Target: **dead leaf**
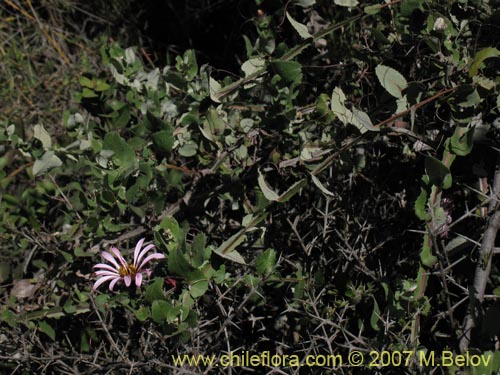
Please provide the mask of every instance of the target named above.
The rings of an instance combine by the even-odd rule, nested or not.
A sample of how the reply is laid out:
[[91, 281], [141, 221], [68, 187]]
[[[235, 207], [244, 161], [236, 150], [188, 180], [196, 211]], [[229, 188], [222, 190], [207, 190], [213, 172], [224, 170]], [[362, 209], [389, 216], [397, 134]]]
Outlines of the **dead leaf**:
[[14, 285], [10, 292], [11, 296], [14, 296], [19, 299], [24, 298], [33, 298], [37, 289], [38, 289], [40, 285], [35, 283], [30, 283], [32, 282], [28, 279], [24, 279], [20, 280], [14, 280]]

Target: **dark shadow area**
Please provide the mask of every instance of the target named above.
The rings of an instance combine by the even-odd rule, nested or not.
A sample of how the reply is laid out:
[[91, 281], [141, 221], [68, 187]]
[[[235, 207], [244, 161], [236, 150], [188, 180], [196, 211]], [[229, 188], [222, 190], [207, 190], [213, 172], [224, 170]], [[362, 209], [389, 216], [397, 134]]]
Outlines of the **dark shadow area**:
[[143, 11], [137, 22], [150, 48], [158, 55], [161, 64], [169, 53], [176, 55], [188, 49], [194, 49], [200, 64], [208, 63], [217, 68], [224, 69], [237, 73], [239, 68], [238, 58], [243, 58], [245, 50], [243, 35], [253, 32], [254, 28], [252, 23], [248, 22], [257, 12], [255, 1], [245, 0], [221, 0], [217, 1], [181, 0], [153, 0], [146, 3], [142, 3]]

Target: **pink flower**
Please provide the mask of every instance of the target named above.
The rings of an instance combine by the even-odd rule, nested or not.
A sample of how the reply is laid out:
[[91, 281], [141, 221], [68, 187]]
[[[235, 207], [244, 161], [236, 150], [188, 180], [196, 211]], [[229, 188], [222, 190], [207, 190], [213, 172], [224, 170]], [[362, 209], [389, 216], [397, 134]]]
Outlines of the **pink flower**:
[[102, 251], [102, 257], [112, 264], [111, 265], [103, 263], [98, 264], [92, 267], [100, 269], [94, 273], [99, 277], [94, 284], [93, 289], [95, 290], [103, 283], [110, 281], [109, 290], [112, 291], [117, 282], [123, 280], [126, 286], [129, 287], [134, 279], [136, 287], [141, 287], [144, 273], [149, 277], [151, 273], [151, 269], [144, 268], [152, 259], [165, 259], [164, 255], [160, 253], [153, 253], [146, 257], [147, 252], [155, 248], [154, 244], [150, 244], [142, 249], [145, 238], [139, 240], [135, 248], [134, 255], [134, 260], [132, 264], [127, 263], [119, 250], [111, 245], [110, 252]]

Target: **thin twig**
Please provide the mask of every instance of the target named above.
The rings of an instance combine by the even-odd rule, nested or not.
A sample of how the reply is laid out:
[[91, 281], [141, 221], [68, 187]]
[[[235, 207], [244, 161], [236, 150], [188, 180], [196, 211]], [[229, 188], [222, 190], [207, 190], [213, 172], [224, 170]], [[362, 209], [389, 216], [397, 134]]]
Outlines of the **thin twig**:
[[292, 223], [289, 219], [288, 216], [286, 219], [290, 226], [291, 226], [292, 230], [296, 236], [299, 241], [300, 244], [306, 255], [309, 255], [309, 251], [305, 245], [300, 235], [297, 230], [296, 225], [296, 223]]
[[[465, 319], [463, 333], [460, 343], [460, 348], [462, 352], [466, 352], [469, 347], [471, 339], [471, 330], [475, 327], [474, 316], [474, 303], [476, 299], [480, 303], [483, 303], [485, 291], [491, 269], [492, 257], [494, 253], [496, 235], [500, 227], [500, 213], [496, 199], [491, 199], [488, 210], [491, 215], [482, 241], [478, 260], [476, 266], [473, 288], [476, 297], [470, 301], [469, 311]], [[492, 196], [498, 197], [500, 193], [500, 154], [497, 159], [497, 163], [495, 172], [492, 192]]]
[[92, 294], [89, 294], [90, 301], [103, 329], [106, 335], [108, 340], [113, 347], [122, 359], [123, 360], [130, 366], [131, 366], [130, 360], [126, 357], [125, 356], [116, 343], [112, 337], [103, 320], [96, 305]]

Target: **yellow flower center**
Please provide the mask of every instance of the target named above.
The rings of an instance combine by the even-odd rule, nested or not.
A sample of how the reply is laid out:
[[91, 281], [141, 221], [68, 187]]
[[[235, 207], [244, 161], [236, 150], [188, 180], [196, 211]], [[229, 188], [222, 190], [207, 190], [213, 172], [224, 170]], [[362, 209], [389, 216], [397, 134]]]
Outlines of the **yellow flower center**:
[[127, 267], [125, 267], [121, 266], [119, 270], [119, 275], [122, 277], [126, 276], [130, 276], [135, 275], [136, 271], [136, 267], [132, 264], [128, 264]]

